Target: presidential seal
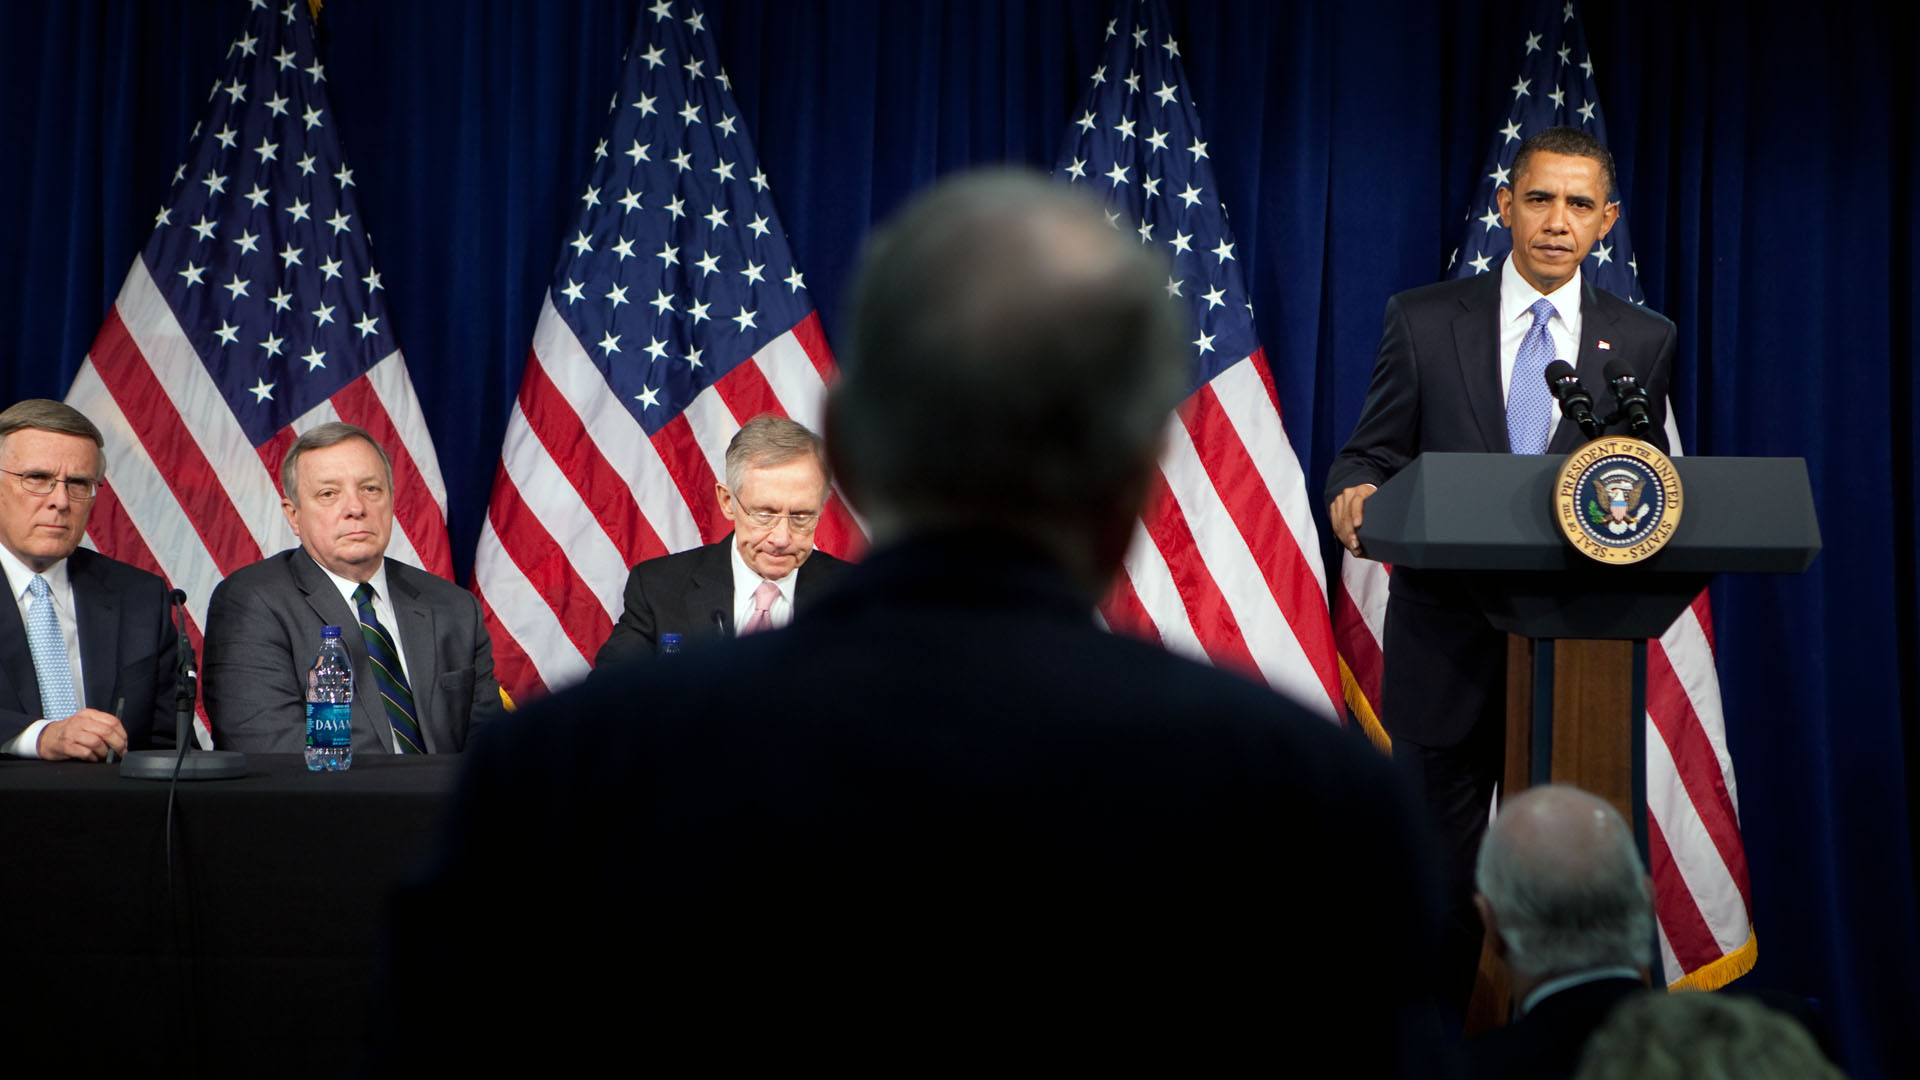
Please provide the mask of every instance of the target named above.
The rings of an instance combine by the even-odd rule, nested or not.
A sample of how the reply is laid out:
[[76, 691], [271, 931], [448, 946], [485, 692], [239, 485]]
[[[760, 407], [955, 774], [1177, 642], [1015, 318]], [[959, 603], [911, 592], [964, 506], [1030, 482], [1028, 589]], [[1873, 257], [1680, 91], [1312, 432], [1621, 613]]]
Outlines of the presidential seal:
[[1642, 561], [1662, 549], [1671, 537], [1682, 515], [1682, 488], [1673, 462], [1654, 445], [1633, 438], [1617, 436], [1593, 440], [1570, 455], [1558, 474], [1554, 489], [1554, 515], [1565, 538], [1587, 557], [1606, 563], [1627, 564]]

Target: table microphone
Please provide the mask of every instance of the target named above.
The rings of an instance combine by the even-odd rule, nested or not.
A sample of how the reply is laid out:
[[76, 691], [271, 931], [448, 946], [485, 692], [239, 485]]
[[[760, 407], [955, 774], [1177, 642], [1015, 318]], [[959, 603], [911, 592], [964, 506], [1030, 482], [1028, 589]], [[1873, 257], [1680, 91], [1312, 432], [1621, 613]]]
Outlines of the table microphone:
[[186, 627], [186, 593], [175, 588], [169, 595], [169, 617], [177, 632], [175, 716], [176, 750], [137, 751], [128, 753], [121, 763], [120, 774], [123, 778], [158, 780], [208, 780], [237, 778], [246, 775], [245, 756], [241, 752], [191, 749], [194, 740], [192, 723], [198, 676], [196, 660]]

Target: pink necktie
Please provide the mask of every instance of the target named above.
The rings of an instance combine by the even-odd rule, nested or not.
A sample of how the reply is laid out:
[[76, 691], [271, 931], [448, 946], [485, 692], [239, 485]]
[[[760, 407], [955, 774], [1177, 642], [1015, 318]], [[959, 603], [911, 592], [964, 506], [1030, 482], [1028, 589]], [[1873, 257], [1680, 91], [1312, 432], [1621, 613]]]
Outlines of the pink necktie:
[[771, 608], [780, 595], [779, 587], [771, 582], [763, 581], [756, 589], [753, 595], [754, 608], [741, 632], [741, 636], [758, 633], [772, 629]]

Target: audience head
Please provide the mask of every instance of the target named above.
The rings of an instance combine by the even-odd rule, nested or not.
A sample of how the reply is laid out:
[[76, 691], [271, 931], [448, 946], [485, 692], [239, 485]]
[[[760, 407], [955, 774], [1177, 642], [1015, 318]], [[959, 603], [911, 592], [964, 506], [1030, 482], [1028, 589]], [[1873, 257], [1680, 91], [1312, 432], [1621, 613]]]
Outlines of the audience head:
[[725, 455], [725, 483], [716, 484], [716, 496], [723, 515], [733, 522], [735, 546], [746, 565], [765, 580], [781, 580], [804, 563], [814, 549], [815, 532], [829, 491], [829, 479], [822, 440], [803, 425], [778, 415], [762, 414], [744, 424], [730, 442]]
[[1653, 932], [1652, 889], [1625, 821], [1608, 802], [1565, 784], [1532, 788], [1505, 802], [1482, 843], [1475, 874], [1476, 902], [1500, 953], [1520, 983], [1530, 984], [1559, 975], [1605, 967], [1646, 968]]
[[902, 533], [961, 528], [1020, 534], [1052, 554], [1091, 591], [1103, 590], [1124, 553], [1133, 520], [1146, 499], [1169, 413], [1188, 390], [1189, 366], [1185, 314], [1167, 295], [1167, 266], [1149, 247], [1111, 223], [1100, 204], [1083, 193], [1027, 172], [995, 169], [943, 182], [908, 205], [870, 240], [853, 288], [839, 379], [829, 398], [828, 446], [842, 484], [881, 542]]
[[1812, 1036], [1787, 1015], [1735, 994], [1686, 992], [1636, 995], [1618, 1004], [1586, 1043], [1577, 1080], [1841, 1080], [1844, 1074], [1825, 1058]]

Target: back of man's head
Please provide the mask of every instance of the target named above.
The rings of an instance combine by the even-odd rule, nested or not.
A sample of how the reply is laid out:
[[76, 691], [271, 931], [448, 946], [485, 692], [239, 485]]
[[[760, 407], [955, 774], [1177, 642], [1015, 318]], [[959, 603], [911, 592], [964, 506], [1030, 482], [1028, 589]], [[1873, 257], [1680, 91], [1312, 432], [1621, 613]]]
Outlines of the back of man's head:
[[1585, 1045], [1577, 1080], [1843, 1080], [1844, 1074], [1825, 1058], [1814, 1038], [1793, 1019], [1754, 1000], [1730, 993], [1639, 994], [1615, 1007]]
[[1651, 888], [1626, 824], [1610, 803], [1566, 785], [1549, 785], [1524, 792], [1505, 803], [1483, 842], [1476, 867], [1475, 887], [1490, 909], [1509, 964], [1520, 976], [1536, 979], [1605, 967], [1645, 967], [1653, 930]]
[[869, 243], [853, 290], [839, 382], [829, 399], [828, 442], [836, 473], [881, 540], [896, 533], [958, 527], [984, 527], [1023, 532], [1045, 543], [1064, 533], [1081, 543], [1088, 527], [1103, 529], [1138, 512], [1170, 411], [1187, 390], [1188, 368], [1184, 313], [1166, 296], [1166, 266], [1143, 244], [1113, 227], [1096, 201], [1032, 173], [1000, 169], [944, 182], [906, 208]]

